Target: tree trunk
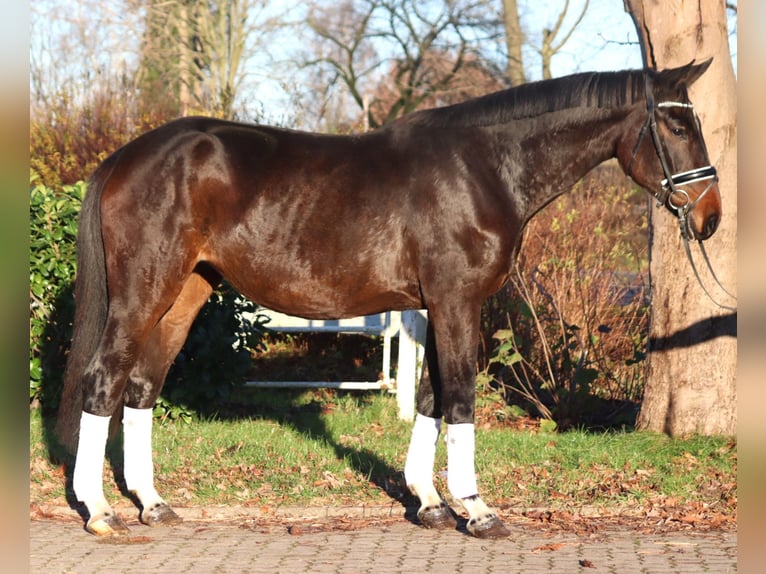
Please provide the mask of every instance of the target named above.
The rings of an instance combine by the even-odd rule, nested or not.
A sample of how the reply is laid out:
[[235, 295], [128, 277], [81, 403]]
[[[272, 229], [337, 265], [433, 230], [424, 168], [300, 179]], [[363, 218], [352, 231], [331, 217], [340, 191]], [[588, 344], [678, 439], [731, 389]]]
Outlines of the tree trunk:
[[503, 0], [505, 33], [508, 56], [508, 64], [507, 68], [508, 76], [512, 86], [518, 86], [526, 83], [526, 79], [522, 51], [524, 38], [520, 22], [517, 0]]
[[188, 26], [189, 21], [188, 6], [183, 2], [179, 4], [179, 16], [177, 20], [178, 40], [180, 44], [180, 48], [178, 54], [179, 62], [178, 66], [179, 84], [179, 92], [178, 96], [180, 107], [180, 114], [183, 118], [189, 115], [191, 107], [191, 88], [192, 82], [190, 48], [189, 50], [190, 37]]
[[[676, 220], [664, 210], [653, 210], [651, 218], [650, 265], [651, 302], [648, 365], [643, 401], [637, 423], [638, 428], [664, 432], [674, 436], [693, 434], [732, 435], [736, 434], [736, 311], [723, 310], [710, 300], [699, 285], [687, 260]], [[712, 266], [724, 287], [736, 295], [737, 171], [736, 85], [728, 45], [725, 4], [722, 0], [709, 0], [660, 2], [656, 0], [625, 0], [625, 7], [634, 20], [640, 39], [645, 65], [660, 69], [683, 65], [695, 59], [699, 62], [713, 56], [711, 68], [691, 87], [690, 98], [700, 116], [711, 162], [718, 170], [723, 207], [722, 222], [716, 234], [705, 243]], [[697, 249], [692, 249], [703, 283], [718, 301], [734, 307], [737, 303], [717, 287]]]

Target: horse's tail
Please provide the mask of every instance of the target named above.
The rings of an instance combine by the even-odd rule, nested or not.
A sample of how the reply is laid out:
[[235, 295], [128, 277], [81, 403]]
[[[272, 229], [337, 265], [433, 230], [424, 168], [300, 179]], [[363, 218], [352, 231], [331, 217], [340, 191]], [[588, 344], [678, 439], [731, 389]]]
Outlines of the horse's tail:
[[72, 341], [66, 367], [56, 426], [56, 434], [61, 444], [74, 454], [77, 447], [81, 414], [84, 402], [83, 375], [100, 341], [107, 317], [108, 303], [104, 247], [102, 238], [101, 215], [101, 198], [104, 187], [117, 161], [118, 154], [114, 154], [102, 163], [91, 177], [80, 211], [77, 239], [77, 269], [74, 292], [75, 310]]

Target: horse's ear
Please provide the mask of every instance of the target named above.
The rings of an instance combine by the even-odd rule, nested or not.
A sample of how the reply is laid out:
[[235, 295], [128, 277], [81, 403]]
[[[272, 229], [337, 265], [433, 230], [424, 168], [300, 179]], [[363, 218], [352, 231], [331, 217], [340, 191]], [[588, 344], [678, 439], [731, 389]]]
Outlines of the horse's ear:
[[712, 63], [712, 57], [698, 64], [693, 59], [689, 64], [676, 68], [668, 69], [660, 71], [657, 75], [660, 83], [671, 90], [679, 88], [682, 86], [689, 87], [702, 76]]
[[700, 63], [695, 65], [693, 60], [685, 67], [689, 69], [685, 79], [686, 86], [690, 86], [705, 73], [710, 66], [714, 58], [711, 57], [706, 60]]

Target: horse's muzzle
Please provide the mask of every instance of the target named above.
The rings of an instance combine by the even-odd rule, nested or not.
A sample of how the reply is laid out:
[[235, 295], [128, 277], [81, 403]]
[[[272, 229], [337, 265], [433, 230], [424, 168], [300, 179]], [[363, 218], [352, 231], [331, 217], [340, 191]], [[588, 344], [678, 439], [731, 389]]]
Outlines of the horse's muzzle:
[[682, 234], [688, 238], [700, 241], [708, 239], [715, 233], [719, 226], [721, 219], [720, 203], [715, 201], [712, 205], [708, 204], [701, 204], [695, 205], [693, 209], [684, 208], [680, 208], [671, 209], [680, 220]]
[[[661, 182], [661, 190], [657, 197], [659, 206], [663, 204], [679, 218], [682, 234], [688, 239], [706, 240], [714, 234], [720, 224], [721, 205], [717, 174], [716, 169], [712, 165], [676, 174]], [[700, 185], [704, 185], [703, 189], [699, 189]]]

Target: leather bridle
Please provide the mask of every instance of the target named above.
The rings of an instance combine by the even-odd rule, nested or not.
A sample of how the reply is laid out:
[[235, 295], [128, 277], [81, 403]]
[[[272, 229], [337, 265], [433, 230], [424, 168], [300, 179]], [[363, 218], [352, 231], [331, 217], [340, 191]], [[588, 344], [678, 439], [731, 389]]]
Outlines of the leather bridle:
[[[647, 118], [640, 132], [628, 166], [628, 174], [632, 176], [632, 167], [646, 133], [650, 134], [665, 177], [660, 183], [660, 192], [652, 193], [657, 200], [657, 206], [664, 206], [678, 217], [682, 235], [686, 239], [693, 239], [694, 235], [689, 225], [688, 216], [691, 211], [713, 187], [718, 181], [716, 169], [710, 165], [674, 174], [671, 169], [667, 158], [668, 154], [658, 132], [656, 117], [657, 108], [679, 107], [693, 110], [693, 104], [685, 102], [664, 101], [656, 104], [653, 93], [651, 75], [645, 74], [646, 88]], [[683, 186], [693, 183], [706, 180], [710, 182], [703, 192], [693, 201]], [[682, 204], [677, 204], [679, 199], [683, 200]], [[699, 127], [699, 120], [695, 115]]]
[[[675, 214], [678, 219], [687, 256], [698, 282], [708, 297], [718, 306], [735, 312], [737, 308], [718, 303], [707, 290], [701, 279], [691, 254], [689, 241], [695, 238], [689, 222], [689, 214], [718, 181], [716, 169], [711, 165], [673, 174], [667, 159], [668, 155], [657, 130], [656, 112], [657, 108], [682, 107], [693, 111], [693, 104], [686, 102], [665, 101], [655, 104], [651, 74], [645, 73], [646, 91], [647, 118], [641, 129], [626, 172], [632, 177], [632, 167], [646, 133], [650, 134], [665, 177], [660, 183], [660, 191], [652, 194], [656, 199], [658, 207], [664, 206]], [[683, 186], [701, 181], [709, 181], [707, 186], [693, 202]], [[711, 275], [720, 288], [729, 296], [736, 300], [734, 296], [722, 286], [713, 269], [708, 256], [701, 240], [697, 240], [699, 246]], [[699, 129], [701, 124], [695, 112], [695, 118]], [[704, 154], [707, 158], [707, 149]]]

